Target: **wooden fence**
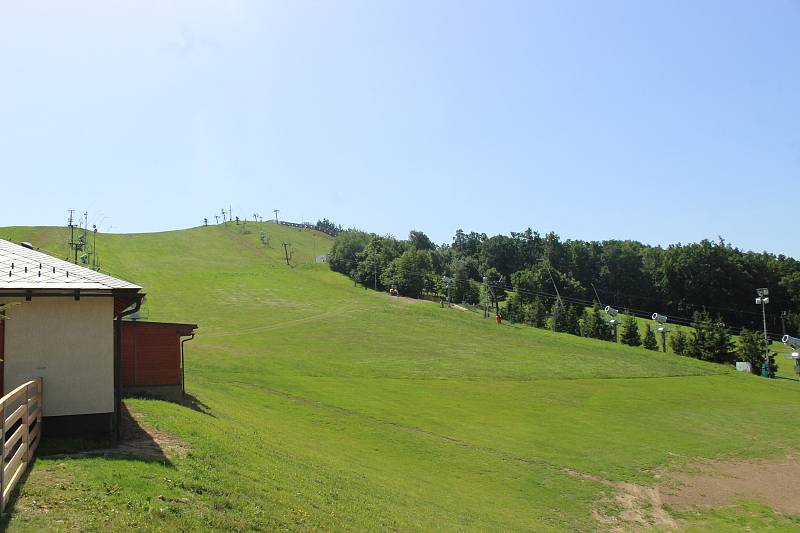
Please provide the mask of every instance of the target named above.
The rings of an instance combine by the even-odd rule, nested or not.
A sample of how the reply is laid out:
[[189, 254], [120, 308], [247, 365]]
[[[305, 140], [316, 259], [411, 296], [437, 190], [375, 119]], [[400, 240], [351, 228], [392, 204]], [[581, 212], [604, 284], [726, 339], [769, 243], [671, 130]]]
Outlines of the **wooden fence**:
[[21, 385], [0, 399], [0, 412], [2, 412], [2, 437], [0, 443], [3, 452], [0, 464], [0, 486], [2, 490], [2, 501], [0, 505], [0, 512], [4, 511], [13, 490], [23, 475], [32, 459], [41, 437], [43, 378], [37, 378]]

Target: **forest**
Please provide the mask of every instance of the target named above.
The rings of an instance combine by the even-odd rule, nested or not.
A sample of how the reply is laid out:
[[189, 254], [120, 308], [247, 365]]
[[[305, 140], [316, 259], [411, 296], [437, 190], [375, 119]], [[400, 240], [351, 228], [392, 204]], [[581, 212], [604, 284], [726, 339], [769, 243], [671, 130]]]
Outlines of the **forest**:
[[329, 259], [331, 269], [346, 275], [367, 288], [384, 291], [394, 286], [401, 295], [417, 298], [427, 294], [449, 299], [453, 302], [501, 308], [505, 318], [542, 327], [544, 323], [563, 322], [562, 329], [575, 328], [571, 315], [582, 316], [587, 308], [610, 306], [632, 315], [647, 317], [657, 312], [668, 316], [670, 324], [694, 325], [705, 320], [711, 324], [724, 324], [731, 333], [738, 335], [742, 328], [762, 330], [762, 307], [755, 304], [756, 288], [768, 287], [770, 300], [765, 310], [770, 339], [779, 339], [784, 332], [796, 335], [800, 329], [800, 262], [793, 258], [766, 252], [743, 251], [721, 238], [694, 243], [653, 246], [630, 240], [590, 241], [563, 239], [552, 232], [543, 235], [530, 229], [489, 237], [484, 233], [456, 231], [451, 243], [439, 245], [432, 242], [424, 232], [412, 230], [405, 240], [352, 229], [337, 232]]

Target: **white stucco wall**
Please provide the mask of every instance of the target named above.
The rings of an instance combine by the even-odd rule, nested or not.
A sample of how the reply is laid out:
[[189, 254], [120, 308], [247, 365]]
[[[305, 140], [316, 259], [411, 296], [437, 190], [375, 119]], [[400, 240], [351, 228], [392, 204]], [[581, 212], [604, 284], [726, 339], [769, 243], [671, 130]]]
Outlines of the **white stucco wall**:
[[25, 381], [38, 376], [43, 377], [44, 399], [43, 416], [55, 416], [114, 412], [113, 348], [113, 297], [85, 297], [77, 301], [70, 297], [34, 297], [29, 302], [23, 301], [10, 308], [5, 326], [4, 389], [6, 393]]

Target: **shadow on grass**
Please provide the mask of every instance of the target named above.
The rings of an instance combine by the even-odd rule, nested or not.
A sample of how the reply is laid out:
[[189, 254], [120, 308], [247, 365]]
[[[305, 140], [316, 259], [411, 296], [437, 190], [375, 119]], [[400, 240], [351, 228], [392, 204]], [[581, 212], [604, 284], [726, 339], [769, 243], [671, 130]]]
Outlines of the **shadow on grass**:
[[206, 404], [193, 395], [189, 393], [185, 393], [182, 401], [178, 402], [181, 405], [190, 409], [212, 417], [216, 418], [211, 411], [210, 407]]
[[30, 462], [28, 467], [24, 473], [23, 473], [14, 489], [10, 495], [8, 501], [0, 518], [0, 531], [6, 531], [9, 522], [15, 513], [15, 504], [21, 489], [25, 484], [28, 478], [32, 468], [36, 461], [36, 456]]
[[101, 457], [107, 459], [114, 459], [156, 462], [166, 467], [175, 468], [165, 452], [167, 448], [179, 451], [185, 444], [178, 439], [165, 433], [146, 429], [132, 415], [123, 404], [121, 434], [120, 442], [116, 442], [108, 436], [86, 437], [44, 437], [33, 458], [12, 493], [3, 514], [0, 518], [0, 531], [5, 531], [9, 521], [14, 514], [25, 510], [14, 510], [20, 491], [25, 484], [31, 471], [38, 459], [51, 460], [90, 458]]
[[125, 398], [131, 398], [162, 401], [177, 404], [208, 416], [215, 417], [211, 411], [209, 406], [190, 393], [185, 393], [181, 396], [166, 396], [142, 392], [130, 393], [124, 395]]
[[157, 462], [166, 466], [172, 466], [171, 462], [165, 453], [164, 444], [169, 445], [163, 435], [151, 430], [146, 430], [130, 413], [127, 406], [123, 405], [122, 414], [121, 436], [120, 441], [116, 442], [107, 436], [99, 437], [50, 437], [43, 439], [37, 453], [39, 457], [46, 459], [56, 459], [98, 457], [117, 459], [139, 460], [149, 462]]

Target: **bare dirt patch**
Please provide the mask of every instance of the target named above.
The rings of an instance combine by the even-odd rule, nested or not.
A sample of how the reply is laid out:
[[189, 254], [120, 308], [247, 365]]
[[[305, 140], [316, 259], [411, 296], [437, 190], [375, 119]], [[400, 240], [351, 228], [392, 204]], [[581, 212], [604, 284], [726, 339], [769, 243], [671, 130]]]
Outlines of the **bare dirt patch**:
[[618, 532], [647, 529], [672, 530], [677, 528], [677, 524], [664, 507], [660, 492], [658, 487], [650, 487], [624, 482], [606, 480], [598, 476], [569, 469], [564, 471], [573, 476], [597, 482], [612, 488], [616, 491], [612, 497], [601, 500], [592, 512], [594, 518], [613, 532]]
[[724, 506], [743, 499], [757, 501], [780, 513], [800, 515], [800, 500], [797, 496], [800, 492], [800, 458], [794, 454], [781, 459], [766, 461], [728, 462], [707, 462], [690, 465], [691, 473], [669, 473], [662, 476], [661, 496], [664, 503], [676, 509], [685, 510]]
[[800, 515], [800, 498], [795, 497], [800, 491], [800, 456], [790, 455], [783, 458], [773, 460], [732, 462], [710, 461], [688, 465], [685, 472], [667, 472], [657, 475], [659, 486], [646, 486], [618, 481], [610, 481], [597, 476], [569, 469], [564, 470], [570, 475], [600, 483], [614, 489], [614, 495], [597, 502], [597, 506], [593, 511], [594, 518], [608, 529], [617, 532], [648, 529], [669, 530], [678, 529], [678, 524], [666, 509], [683, 510], [696, 510], [730, 505], [742, 500], [758, 501], [778, 513]]
[[418, 299], [404, 296], [394, 296], [396, 297], [392, 297], [392, 298], [402, 302], [408, 303], [415, 304], [427, 301], [427, 300], [422, 299]]

